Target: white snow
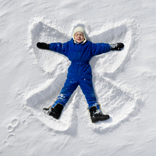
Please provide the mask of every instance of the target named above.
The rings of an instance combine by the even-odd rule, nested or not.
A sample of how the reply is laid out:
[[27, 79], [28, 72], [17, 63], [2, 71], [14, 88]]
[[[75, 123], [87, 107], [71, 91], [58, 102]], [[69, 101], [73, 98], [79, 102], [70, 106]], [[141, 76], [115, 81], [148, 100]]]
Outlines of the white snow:
[[[155, 111], [156, 93], [156, 6], [156, 0], [117, 0], [99, 0], [95, 1], [91, 0], [82, 1], [78, 0], [53, 0], [49, 1], [47, 0], [37, 1], [33, 0], [21, 1], [1, 0], [0, 4], [0, 97], [1, 106], [0, 113], [0, 156], [42, 156], [47, 155], [68, 156], [72, 155], [77, 156], [123, 156], [127, 155], [140, 156], [156, 156], [156, 115]], [[90, 119], [86, 100], [79, 86], [66, 105], [61, 116], [60, 120], [56, 120], [51, 117], [47, 116], [42, 112], [42, 108], [52, 105], [58, 96], [66, 78], [67, 71], [70, 61], [63, 55], [50, 51], [39, 50], [36, 46], [36, 42], [65, 42], [71, 39], [73, 30], [76, 25], [81, 25], [85, 27], [88, 37], [93, 42], [97, 43], [104, 42], [111, 43], [124, 42], [125, 48], [121, 51], [109, 52], [109, 53], [96, 56], [90, 61], [93, 73], [93, 82], [97, 97], [103, 111], [108, 113], [111, 117], [109, 120], [93, 124]]]

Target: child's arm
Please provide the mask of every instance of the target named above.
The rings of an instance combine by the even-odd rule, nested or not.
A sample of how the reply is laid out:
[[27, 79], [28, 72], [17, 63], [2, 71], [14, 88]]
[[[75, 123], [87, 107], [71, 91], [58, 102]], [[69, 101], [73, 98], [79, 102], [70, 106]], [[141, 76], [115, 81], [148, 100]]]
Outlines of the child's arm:
[[93, 47], [93, 54], [92, 52], [93, 56], [96, 55], [97, 55], [108, 52], [112, 50], [121, 50], [124, 46], [124, 44], [122, 43], [111, 44], [105, 43], [93, 43], [92, 49]]
[[37, 46], [39, 49], [48, 50], [54, 51], [62, 54], [66, 55], [65, 48], [66, 46], [67, 48], [67, 44], [66, 43], [62, 43], [58, 42], [59, 43], [53, 43], [49, 44], [42, 42], [41, 43], [39, 42], [38, 41]]

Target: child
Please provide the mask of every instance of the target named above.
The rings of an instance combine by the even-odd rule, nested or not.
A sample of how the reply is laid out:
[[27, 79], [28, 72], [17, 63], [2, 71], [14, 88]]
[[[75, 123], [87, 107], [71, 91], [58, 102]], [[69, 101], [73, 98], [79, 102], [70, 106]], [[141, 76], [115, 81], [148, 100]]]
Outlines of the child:
[[85, 31], [82, 27], [76, 27], [73, 32], [73, 36], [71, 40], [65, 43], [59, 43], [61, 42], [48, 44], [37, 42], [37, 47], [41, 49], [51, 50], [62, 54], [68, 57], [68, 58], [71, 62], [71, 64], [68, 69], [68, 72], [66, 81], [56, 101], [53, 105], [48, 108], [44, 108], [44, 110], [48, 112], [46, 113], [58, 120], [64, 107], [67, 102], [72, 94], [78, 86], [79, 84], [85, 96], [88, 104], [89, 105], [89, 109], [91, 120], [94, 123], [100, 121], [106, 120], [110, 118], [108, 114], [103, 114], [100, 109], [100, 107], [97, 100], [95, 96], [94, 90], [92, 82], [92, 74], [91, 67], [89, 63], [89, 62], [93, 56], [108, 52], [111, 50], [120, 50], [124, 47], [123, 43], [110, 44], [106, 43], [93, 43], [87, 40], [86, 36]]

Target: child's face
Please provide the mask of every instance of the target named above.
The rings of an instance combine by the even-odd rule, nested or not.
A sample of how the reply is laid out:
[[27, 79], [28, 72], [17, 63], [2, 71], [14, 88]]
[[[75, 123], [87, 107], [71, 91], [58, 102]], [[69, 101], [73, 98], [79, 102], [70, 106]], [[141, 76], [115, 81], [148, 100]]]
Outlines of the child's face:
[[74, 34], [74, 38], [76, 42], [80, 43], [84, 41], [85, 40], [84, 35], [82, 32], [77, 32]]

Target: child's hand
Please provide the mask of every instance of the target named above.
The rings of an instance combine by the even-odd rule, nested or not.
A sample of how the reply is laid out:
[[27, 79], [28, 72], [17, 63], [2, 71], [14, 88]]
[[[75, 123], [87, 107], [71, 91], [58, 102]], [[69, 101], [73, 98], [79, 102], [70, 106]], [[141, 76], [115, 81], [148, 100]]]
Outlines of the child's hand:
[[123, 49], [124, 48], [124, 44], [122, 43], [118, 43], [114, 44], [110, 44], [111, 46], [111, 50], [119, 50], [119, 51]]
[[45, 49], [49, 50], [49, 44], [45, 43], [41, 42], [43, 43], [38, 42], [37, 45], [37, 47], [41, 49]]

